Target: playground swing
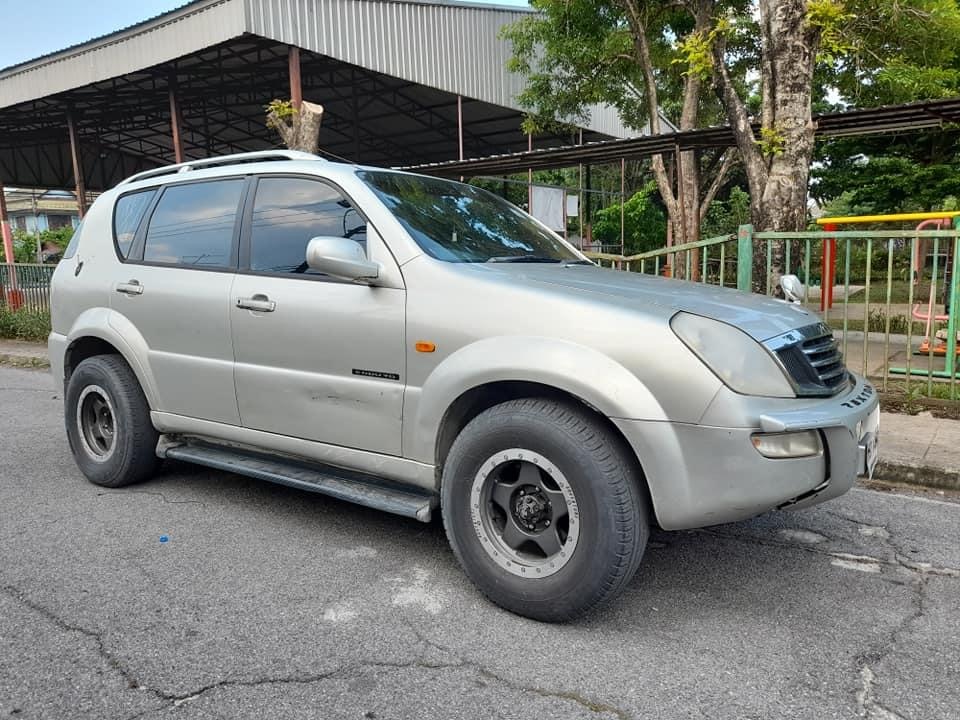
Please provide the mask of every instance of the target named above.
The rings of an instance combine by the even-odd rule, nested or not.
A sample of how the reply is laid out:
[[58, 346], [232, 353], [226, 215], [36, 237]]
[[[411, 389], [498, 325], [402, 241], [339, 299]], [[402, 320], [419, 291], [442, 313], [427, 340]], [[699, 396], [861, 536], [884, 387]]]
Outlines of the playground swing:
[[[950, 289], [954, 262], [953, 249], [948, 242], [945, 248], [944, 271], [944, 281], [942, 291], [943, 314], [935, 313], [936, 297], [936, 277], [931, 278], [928, 301], [924, 310], [921, 303], [914, 304], [911, 312], [913, 319], [925, 322], [925, 333], [914, 354], [942, 356], [947, 354], [948, 328], [934, 329], [934, 323], [948, 323], [950, 316]], [[919, 288], [929, 251], [927, 238], [918, 238], [913, 265], [914, 269], [912, 281], [915, 287]], [[953, 222], [948, 218], [923, 220], [915, 230], [929, 229], [949, 229]], [[956, 344], [955, 353], [960, 356], [960, 344]], [[960, 332], [956, 338], [960, 341]]]

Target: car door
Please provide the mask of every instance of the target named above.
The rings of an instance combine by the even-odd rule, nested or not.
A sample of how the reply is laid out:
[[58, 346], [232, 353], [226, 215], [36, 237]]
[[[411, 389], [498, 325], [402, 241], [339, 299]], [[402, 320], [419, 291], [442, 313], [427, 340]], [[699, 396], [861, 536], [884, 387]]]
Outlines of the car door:
[[120, 197], [116, 207], [113, 225], [118, 252], [124, 261], [113, 288], [111, 307], [117, 314], [110, 322], [129, 322], [147, 343], [149, 363], [158, 389], [158, 410], [190, 417], [239, 425], [233, 378], [233, 352], [230, 328], [230, 290], [238, 258], [239, 210], [248, 180], [242, 177], [176, 184]]
[[[231, 294], [236, 393], [242, 424], [248, 428], [342, 446], [399, 455], [403, 391], [405, 382], [405, 293], [398, 267], [379, 236], [345, 194], [333, 184], [316, 177], [273, 175], [258, 177], [248, 199], [241, 242], [241, 263]], [[304, 254], [309, 240], [317, 236], [340, 236], [355, 239], [384, 270], [376, 286], [342, 281], [307, 268]]]

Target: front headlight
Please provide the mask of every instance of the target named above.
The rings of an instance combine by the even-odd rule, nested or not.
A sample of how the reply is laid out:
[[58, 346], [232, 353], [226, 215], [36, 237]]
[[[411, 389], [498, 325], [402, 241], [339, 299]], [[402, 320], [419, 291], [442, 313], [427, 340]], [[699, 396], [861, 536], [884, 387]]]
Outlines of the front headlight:
[[671, 320], [671, 327], [676, 334], [700, 359], [715, 374], [731, 389], [742, 394], [784, 398], [795, 397], [794, 389], [780, 367], [766, 349], [744, 332], [728, 324], [701, 316], [679, 311]]

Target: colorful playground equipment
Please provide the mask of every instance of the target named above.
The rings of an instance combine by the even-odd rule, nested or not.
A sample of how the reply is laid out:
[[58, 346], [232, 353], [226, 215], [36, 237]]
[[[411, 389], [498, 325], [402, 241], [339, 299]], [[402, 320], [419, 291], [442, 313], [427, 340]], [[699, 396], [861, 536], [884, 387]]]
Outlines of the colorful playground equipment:
[[[955, 230], [960, 230], [960, 211], [943, 211], [939, 212], [821, 218], [816, 221], [826, 232], [837, 231], [839, 225], [899, 222], [919, 222], [914, 231], [918, 234], [912, 238], [911, 263], [911, 300], [914, 288], [919, 287], [929, 258], [932, 251], [932, 272], [927, 303], [910, 303], [911, 318], [925, 323], [925, 333], [914, 353], [932, 358], [938, 356], [946, 358], [944, 370], [934, 370], [931, 365], [926, 369], [910, 367], [889, 369], [889, 373], [952, 378], [957, 374], [960, 351], [958, 333], [958, 276], [954, 271], [955, 261], [960, 254], [960, 238]], [[836, 255], [836, 239], [828, 239], [824, 241], [821, 289], [821, 310], [825, 311], [832, 306]], [[943, 259], [942, 313], [937, 312], [937, 285], [941, 255]], [[908, 330], [908, 338], [913, 334]]]

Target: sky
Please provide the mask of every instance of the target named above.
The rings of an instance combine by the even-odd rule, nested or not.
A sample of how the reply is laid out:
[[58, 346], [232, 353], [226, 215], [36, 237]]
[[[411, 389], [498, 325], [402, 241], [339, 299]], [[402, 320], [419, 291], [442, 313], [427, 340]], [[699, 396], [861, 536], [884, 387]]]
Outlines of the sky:
[[[0, 16], [3, 30], [0, 34], [0, 69], [26, 61], [117, 30], [186, 4], [186, 0], [96, 0], [89, 2], [82, 0], [0, 0]], [[482, 4], [527, 6], [526, 0], [470, 0]]]

